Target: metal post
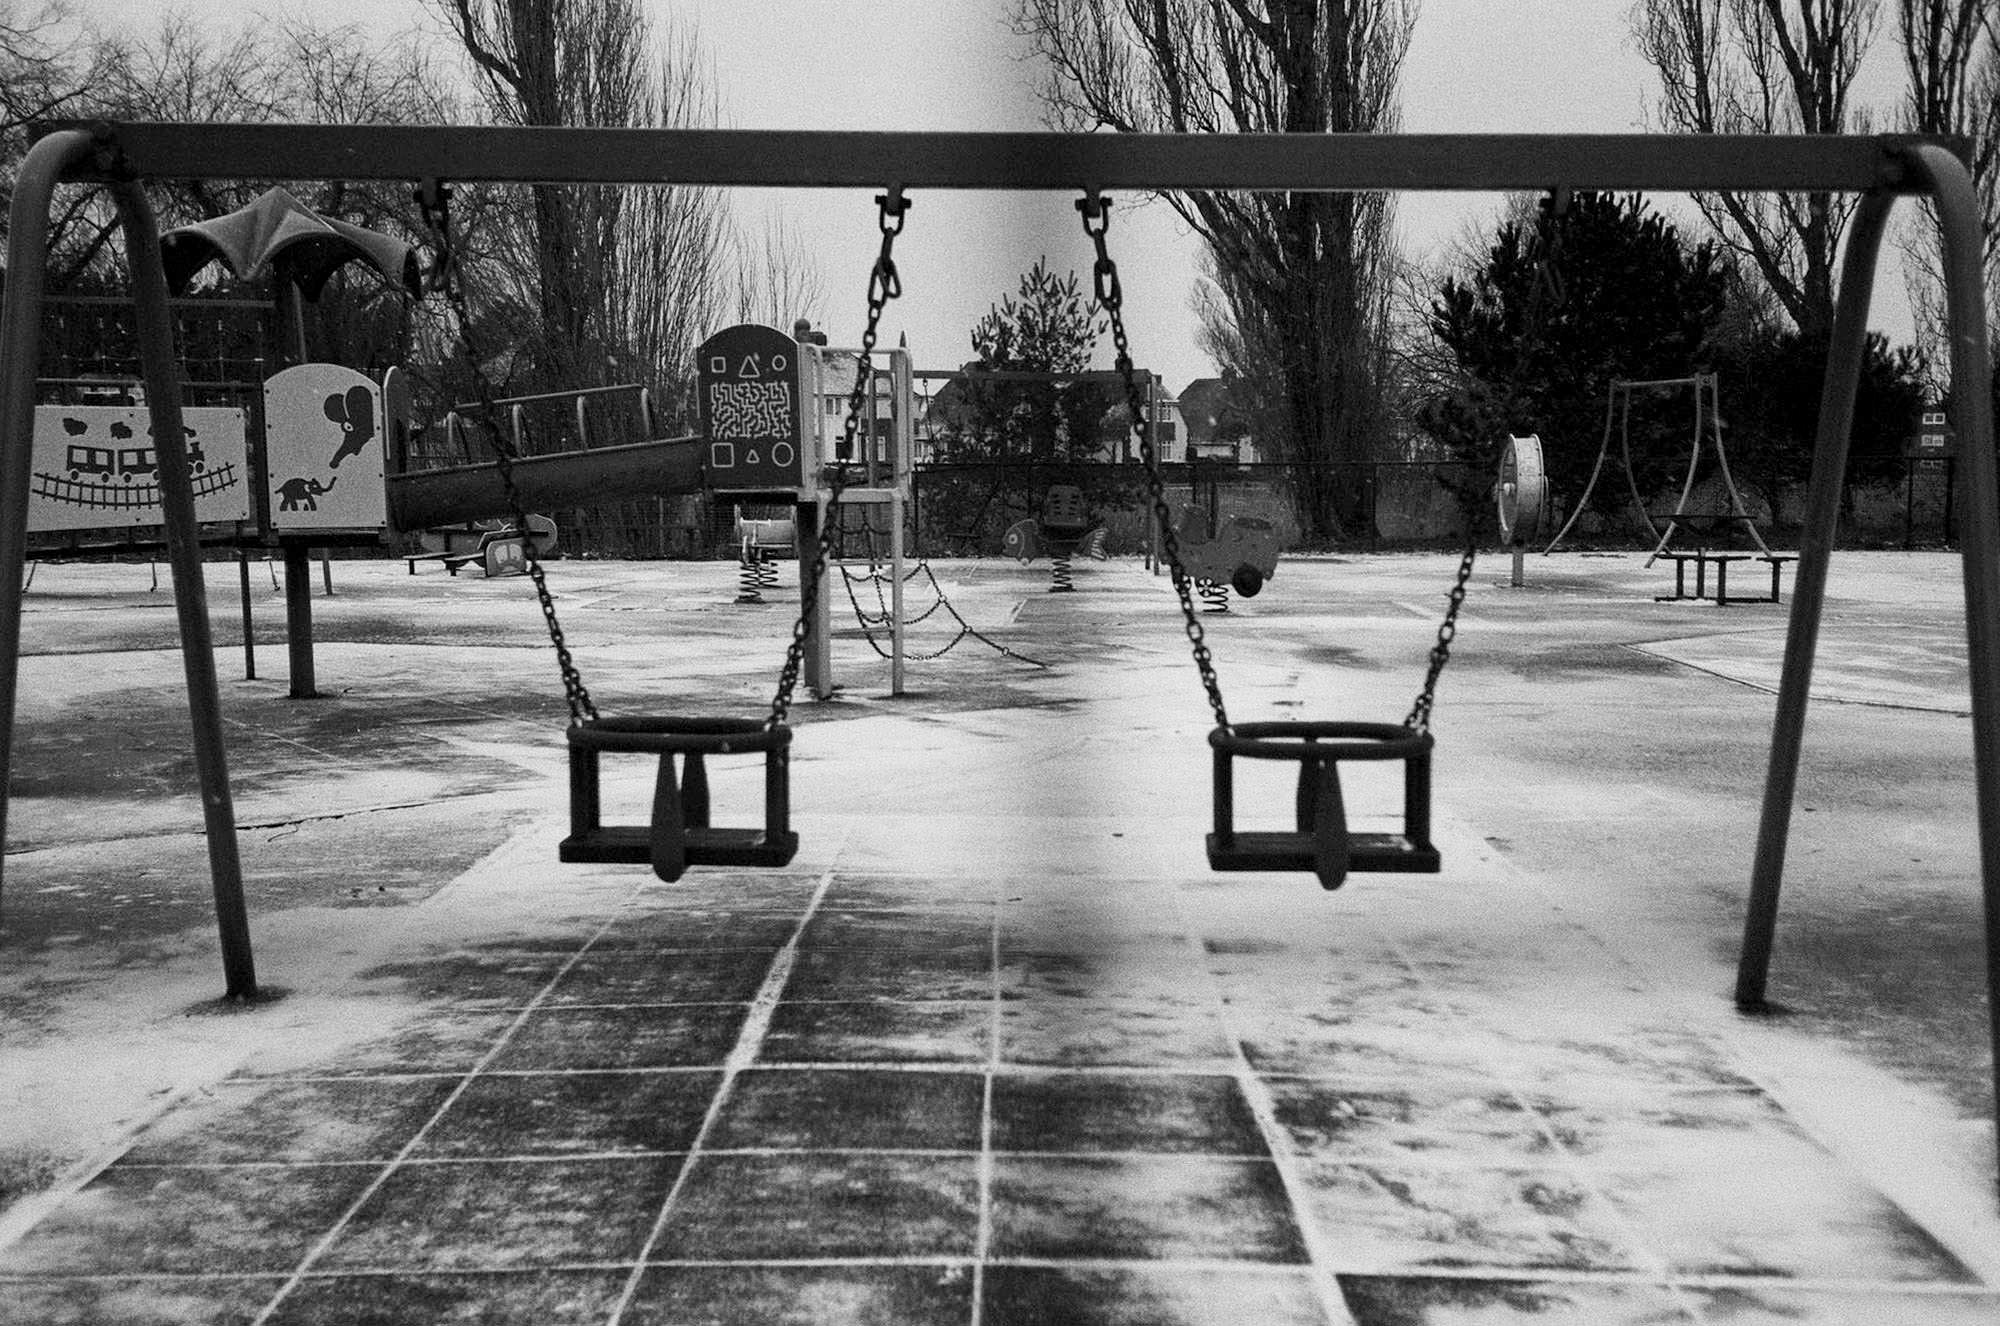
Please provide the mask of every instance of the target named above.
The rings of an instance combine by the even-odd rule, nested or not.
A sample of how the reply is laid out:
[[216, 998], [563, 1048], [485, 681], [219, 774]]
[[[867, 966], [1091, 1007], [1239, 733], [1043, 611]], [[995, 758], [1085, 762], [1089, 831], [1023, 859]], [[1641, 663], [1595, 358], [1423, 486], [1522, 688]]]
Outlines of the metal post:
[[247, 550], [238, 548], [239, 584], [246, 680], [256, 680], [251, 590]]
[[287, 543], [282, 546], [287, 627], [287, 640], [290, 675], [289, 697], [296, 699], [317, 698], [312, 631], [310, 592], [311, 569], [309, 549], [305, 544]]
[[795, 541], [799, 554], [798, 560], [802, 595], [812, 592], [814, 601], [813, 610], [806, 621], [806, 646], [803, 659], [804, 680], [810, 693], [817, 699], [827, 699], [832, 692], [829, 635], [830, 617], [826, 587], [830, 577], [824, 575], [816, 588], [810, 582], [814, 557], [810, 551], [818, 546], [822, 520], [831, 515], [816, 496], [808, 495], [795, 506]]
[[236, 832], [221, 723], [221, 708], [205, 594], [198, 526], [185, 441], [173, 330], [156, 222], [141, 187], [125, 182], [114, 188], [132, 271], [137, 338], [145, 374], [170, 564], [172, 571], [195, 753], [228, 998], [251, 999], [258, 994], [237, 849]]
[[1906, 467], [1905, 551], [1912, 550], [1914, 537], [1914, 496], [1915, 478], [1919, 463], [1916, 459], [1907, 459]]
[[891, 696], [901, 696], [904, 691], [905, 654], [904, 581], [905, 567], [904, 530], [904, 500], [900, 483], [891, 490], [890, 509], [892, 524], [890, 535], [891, 549], [892, 674]]
[[1970, 176], [1962, 161], [1940, 148], [1922, 145], [1907, 153], [1915, 173], [1930, 186], [1945, 240], [1945, 273], [1951, 349], [1952, 413], [1965, 468], [1962, 557], [1974, 752], [1976, 813], [1980, 839], [1988, 993], [1989, 1040], [1995, 1077], [1996, 1116], [2000, 1116], [2000, 476], [1996, 476], [1995, 425], [1991, 387], [1993, 367], [1985, 295], [1979, 210]]
[[892, 487], [891, 514], [892, 606], [894, 630], [892, 636], [892, 696], [904, 693], [906, 651], [904, 597], [906, 545], [905, 521], [912, 492], [914, 437], [916, 406], [911, 358], [907, 347], [899, 346], [889, 357], [889, 378], [892, 420], [888, 476]]
[[[4, 303], [0, 303], [0, 770], [10, 771], [18, 677], [28, 496], [31, 473], [36, 374], [41, 342], [42, 296], [46, 279], [49, 209], [55, 184], [67, 167], [88, 157], [94, 146], [91, 134], [78, 130], [55, 133], [35, 143], [21, 164], [11, 199]], [[0, 776], [0, 839], [4, 839], [8, 779]]]
[[1819, 420], [1772, 741], [1735, 992], [1737, 1006], [1748, 1012], [1763, 1008], [1815, 646], [1836, 528], [1857, 386], [1867, 332], [1867, 314], [1877, 253], [1893, 199], [1883, 193], [1864, 194], [1851, 222], [1821, 400]]

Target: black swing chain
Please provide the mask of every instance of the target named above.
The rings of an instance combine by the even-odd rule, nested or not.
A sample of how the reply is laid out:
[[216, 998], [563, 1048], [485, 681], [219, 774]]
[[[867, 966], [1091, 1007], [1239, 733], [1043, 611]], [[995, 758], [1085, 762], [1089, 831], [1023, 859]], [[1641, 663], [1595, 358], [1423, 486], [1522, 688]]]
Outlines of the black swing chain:
[[[902, 295], [901, 281], [892, 257], [894, 239], [900, 234], [910, 203], [898, 185], [877, 196], [881, 248], [869, 278], [866, 322], [843, 428], [843, 449], [853, 456], [862, 411], [868, 399], [880, 319], [888, 302]], [[810, 566], [802, 582], [800, 614], [795, 622], [766, 725], [771, 731], [785, 724], [800, 671], [819, 588], [839, 533], [839, 501], [847, 484], [844, 466], [838, 456], [822, 459], [829, 492]]]
[[500, 429], [493, 388], [474, 346], [473, 323], [462, 281], [459, 258], [451, 235], [449, 205], [451, 185], [432, 178], [421, 183], [412, 194], [433, 242], [436, 259], [426, 285], [444, 295], [458, 325], [460, 345], [475, 386], [483, 423], [495, 454], [496, 469], [522, 543], [526, 569], [534, 587], [558, 664], [573, 728], [598, 717], [597, 710], [570, 653], [536, 548], [528, 516], [513, 473], [519, 454]]
[[1166, 499], [1144, 398], [1139, 386], [1122, 317], [1122, 290], [1116, 265], [1108, 252], [1106, 236], [1111, 200], [1092, 191], [1076, 203], [1085, 232], [1095, 245], [1094, 290], [1096, 299], [1106, 312], [1116, 351], [1115, 367], [1122, 380], [1131, 423], [1147, 473], [1147, 487], [1174, 586], [1185, 621], [1185, 632], [1217, 725], [1226, 730], [1230, 725], [1211, 654], [1205, 643], [1204, 632], [1192, 602], [1191, 585], [1181, 555], [1174, 520]]
[[[1565, 186], [1556, 188], [1541, 202], [1535, 238], [1537, 260], [1524, 318], [1516, 361], [1524, 359], [1539, 332], [1544, 302], [1560, 305], [1567, 297], [1559, 266], [1562, 233], [1559, 224], [1568, 212], [1572, 192]], [[1404, 722], [1406, 727], [1420, 734], [1428, 734], [1438, 681], [1450, 658], [1450, 650], [1477, 552], [1476, 529], [1470, 501], [1464, 499], [1467, 542], [1435, 644], [1431, 650], [1425, 682]]]
[[1404, 722], [1405, 727], [1419, 734], [1428, 734], [1435, 700], [1435, 692], [1442, 673], [1449, 661], [1451, 645], [1455, 637], [1457, 617], [1465, 599], [1469, 580], [1473, 572], [1477, 551], [1476, 537], [1472, 532], [1468, 513], [1468, 540], [1448, 600], [1447, 610], [1438, 630], [1437, 639], [1430, 652], [1426, 676], [1421, 690]]

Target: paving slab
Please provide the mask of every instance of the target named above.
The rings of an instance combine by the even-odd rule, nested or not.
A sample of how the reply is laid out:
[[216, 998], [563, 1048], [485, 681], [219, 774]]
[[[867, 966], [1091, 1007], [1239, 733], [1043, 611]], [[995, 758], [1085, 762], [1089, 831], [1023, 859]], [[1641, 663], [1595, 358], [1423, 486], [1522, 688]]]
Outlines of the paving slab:
[[[1785, 608], [1653, 601], [1664, 572], [1638, 555], [1536, 558], [1519, 590], [1491, 566], [1477, 575], [1437, 710], [1436, 875], [1359, 874], [1331, 893], [1309, 876], [1208, 871], [1208, 712], [1166, 584], [1131, 562], [1079, 567], [1076, 594], [1048, 595], [1046, 568], [977, 560], [934, 564], [954, 607], [1008, 653], [971, 639], [919, 666], [900, 696], [858, 625], [836, 631], [836, 697], [795, 707], [795, 860], [780, 869], [696, 869], [669, 885], [636, 868], [556, 864], [567, 808], [560, 694], [524, 581], [405, 577], [400, 563], [341, 563], [316, 610], [324, 700], [287, 701], [283, 676], [244, 679], [232, 566], [212, 568], [219, 655], [264, 1003], [224, 1009], [173, 652], [142, 566], [44, 566], [29, 597], [0, 972], [0, 1320], [31, 1322], [1153, 1323], [1982, 1323], [2000, 1319], [2000, 1247], [1957, 565], [1944, 555], [1842, 554], [1836, 559], [1773, 989], [1783, 1012], [1746, 1019], [1728, 1001]], [[1417, 686], [1455, 558], [1406, 555], [1288, 560], [1262, 595], [1202, 619], [1234, 718], [1400, 718]], [[767, 703], [795, 599], [738, 608], [727, 565], [563, 562], [549, 569], [572, 647], [607, 712], [756, 712]], [[1357, 828], [1393, 821], [1400, 788], [1357, 774], [1349, 799]], [[717, 807], [756, 807], [761, 772], [724, 760], [713, 771]], [[1288, 824], [1293, 790], [1281, 779], [1237, 789], [1243, 814]], [[605, 799], [643, 817], [652, 773], [606, 763]], [[273, 612], [258, 607], [259, 668], [282, 669]], [[950, 639], [936, 618], [912, 629], [913, 654]]]

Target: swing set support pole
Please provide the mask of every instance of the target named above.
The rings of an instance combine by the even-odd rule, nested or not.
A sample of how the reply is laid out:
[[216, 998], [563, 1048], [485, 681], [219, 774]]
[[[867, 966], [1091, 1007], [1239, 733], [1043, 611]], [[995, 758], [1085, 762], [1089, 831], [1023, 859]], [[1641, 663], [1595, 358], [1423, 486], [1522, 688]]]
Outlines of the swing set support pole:
[[[1939, 148], [1917, 144], [1905, 153], [1908, 166], [1936, 204], [1943, 239], [1951, 363], [1952, 409], [1965, 463], [1963, 565], [1988, 1006], [1996, 1102], [2000, 1102], [2000, 480], [1996, 480], [1991, 375], [1978, 214], [1970, 176], [1962, 161]], [[1786, 840], [1797, 774], [1814, 647], [1823, 600], [1861, 359], [1872, 273], [1892, 200], [1883, 194], [1865, 195], [1851, 225], [1829, 358], [1764, 800], [1735, 993], [1738, 1006], [1747, 1011], [1764, 1010]]]
[[1765, 992], [1801, 750], [1809, 686], [1836, 528], [1859, 374], [1864, 353], [1873, 273], [1892, 200], [1882, 194], [1865, 195], [1850, 224], [1819, 410], [1819, 420], [1777, 703], [1735, 991], [1736, 1006], [1747, 1012], [1766, 1008]]
[[[248, 1000], [258, 995], [241, 875], [194, 501], [184, 436], [176, 353], [156, 221], [139, 183], [113, 175], [113, 193], [132, 271], [136, 330], [158, 469], [187, 692], [227, 997]], [[48, 214], [55, 184], [68, 170], [106, 151], [93, 134], [77, 131], [50, 135], [33, 146], [20, 171], [11, 205], [9, 278], [0, 319], [0, 765], [11, 770], [28, 491], [31, 477], [35, 385], [47, 264]], [[0, 784], [0, 830], [4, 830], [5, 790]]]

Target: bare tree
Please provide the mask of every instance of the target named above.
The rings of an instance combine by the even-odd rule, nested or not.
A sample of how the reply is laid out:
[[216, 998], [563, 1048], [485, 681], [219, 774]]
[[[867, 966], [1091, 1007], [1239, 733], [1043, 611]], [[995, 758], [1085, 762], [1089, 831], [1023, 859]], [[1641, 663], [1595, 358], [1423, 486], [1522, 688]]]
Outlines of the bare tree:
[[[576, 186], [536, 186], [516, 225], [495, 227], [502, 251], [506, 299], [536, 314], [522, 347], [538, 386], [557, 389], [635, 380], [651, 385], [662, 402], [680, 402], [692, 371], [693, 350], [728, 310], [738, 277], [731, 260], [737, 241], [727, 201], [716, 190], [667, 186], [638, 190]], [[713, 83], [691, 26], [671, 23], [656, 34], [637, 0], [430, 0], [450, 22], [475, 69], [488, 113], [502, 124], [668, 128], [712, 124], [719, 117]]]
[[[488, 113], [500, 124], [539, 126], [629, 126], [657, 104], [645, 39], [647, 26], [635, 0], [439, 0], [474, 68]], [[625, 196], [620, 190], [536, 185], [527, 191], [529, 210], [520, 241], [527, 261], [515, 274], [515, 293], [538, 310], [530, 351], [545, 384], [580, 387], [604, 384], [611, 338], [605, 316], [617, 281], [613, 240], [620, 228]]]
[[[1906, 79], [1902, 123], [1913, 132], [1964, 135], [1970, 142], [1972, 171], [1980, 205], [1989, 316], [2000, 329], [2000, 17], [1989, 0], [1898, 0], [1897, 20]], [[1906, 272], [1919, 339], [1934, 372], [1946, 365], [1942, 270], [1934, 225], [1920, 228], [1905, 242]]]
[[[0, 238], [4, 238], [16, 170], [28, 147], [28, 127], [35, 122], [53, 117], [86, 114], [92, 92], [104, 81], [103, 52], [96, 44], [72, 34], [66, 26], [72, 16], [69, 5], [60, 2], [25, 4], [12, 0], [0, 0]], [[102, 246], [105, 232], [100, 224], [79, 223], [78, 218], [88, 211], [88, 200], [72, 191], [63, 204], [71, 215], [56, 222], [57, 235], [81, 239], [81, 247], [90, 252]]]
[[785, 216], [769, 216], [756, 234], [740, 233], [736, 244], [735, 303], [737, 321], [757, 322], [789, 330], [798, 319], [821, 322], [826, 295], [824, 278], [805, 239]]
[[[1014, 23], [1050, 67], [1042, 92], [1051, 125], [1060, 129], [1213, 133], [1382, 132], [1396, 127], [1395, 91], [1415, 16], [1416, 0], [1016, 0]], [[1297, 469], [1298, 515], [1310, 535], [1364, 534], [1361, 475], [1334, 466], [1375, 459], [1386, 446], [1379, 338], [1385, 332], [1391, 265], [1389, 209], [1384, 196], [1331, 193], [1247, 194], [1195, 191], [1164, 196], [1208, 246], [1214, 283], [1204, 304], [1207, 343], [1235, 371], [1264, 412], [1258, 428]]]
[[18, 149], [18, 136], [29, 123], [55, 116], [74, 106], [95, 83], [98, 72], [87, 42], [64, 33], [72, 11], [60, 0], [24, 6], [19, 0], [0, 0], [0, 134], [6, 135], [10, 160]]
[[[1662, 90], [1655, 111], [1663, 127], [1681, 132], [1747, 134], [1833, 134], [1867, 129], [1869, 117], [1850, 102], [1857, 71], [1879, 25], [1881, 0], [1639, 0], [1633, 16], [1639, 50], [1659, 75]], [[1837, 250], [1856, 203], [1851, 197], [1823, 192], [1771, 195], [1724, 192], [1696, 195], [1695, 201], [1710, 226], [1731, 250], [1754, 264], [1793, 323], [1809, 336], [1825, 335], [1832, 326]]]

